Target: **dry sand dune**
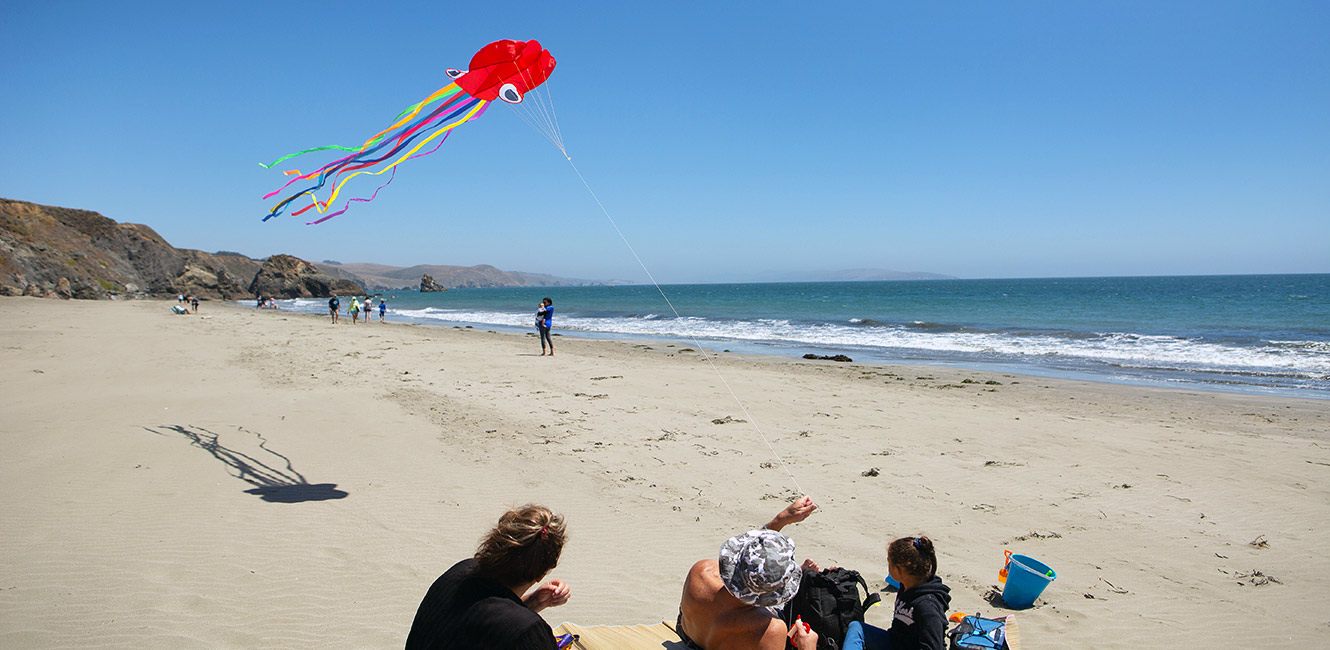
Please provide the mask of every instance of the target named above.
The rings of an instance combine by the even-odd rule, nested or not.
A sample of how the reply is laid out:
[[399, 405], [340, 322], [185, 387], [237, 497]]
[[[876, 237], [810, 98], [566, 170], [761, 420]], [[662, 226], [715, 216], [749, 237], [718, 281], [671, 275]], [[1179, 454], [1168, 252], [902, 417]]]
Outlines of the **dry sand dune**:
[[[804, 556], [857, 569], [880, 586], [887, 538], [919, 532], [934, 537], [955, 610], [1005, 613], [990, 599], [1005, 548], [1038, 557], [1060, 574], [1035, 608], [1018, 613], [1027, 647], [1197, 647], [1314, 648], [1327, 632], [1330, 571], [1323, 538], [1330, 529], [1330, 402], [1128, 387], [934, 368], [833, 364], [720, 354], [715, 363], [750, 411], [746, 416], [704, 360], [681, 344], [558, 339], [559, 357], [538, 358], [534, 338], [475, 330], [329, 322], [316, 317], [206, 304], [200, 316], [173, 316], [162, 302], [66, 302], [0, 297], [0, 393], [1, 514], [0, 647], [248, 648], [397, 647], [403, 642], [420, 596], [437, 575], [465, 555], [505, 506], [538, 500], [568, 515], [573, 538], [555, 574], [574, 588], [569, 605], [545, 612], [550, 622], [635, 623], [674, 618], [683, 575], [694, 560], [713, 555], [724, 537], [764, 522], [798, 490], [748, 420], [754, 417], [801, 486], [823, 509], [790, 531]], [[885, 625], [891, 610], [878, 606], [867, 619]]]

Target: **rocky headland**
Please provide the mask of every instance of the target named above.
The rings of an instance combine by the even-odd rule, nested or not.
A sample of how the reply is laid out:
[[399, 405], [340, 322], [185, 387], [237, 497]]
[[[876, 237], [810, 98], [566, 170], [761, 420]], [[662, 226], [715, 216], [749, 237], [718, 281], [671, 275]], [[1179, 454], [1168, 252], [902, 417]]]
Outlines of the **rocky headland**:
[[249, 294], [282, 298], [301, 298], [324, 297], [334, 294], [358, 294], [366, 291], [361, 284], [349, 279], [333, 277], [323, 272], [314, 264], [290, 255], [281, 254], [272, 256], [265, 260], [249, 286]]

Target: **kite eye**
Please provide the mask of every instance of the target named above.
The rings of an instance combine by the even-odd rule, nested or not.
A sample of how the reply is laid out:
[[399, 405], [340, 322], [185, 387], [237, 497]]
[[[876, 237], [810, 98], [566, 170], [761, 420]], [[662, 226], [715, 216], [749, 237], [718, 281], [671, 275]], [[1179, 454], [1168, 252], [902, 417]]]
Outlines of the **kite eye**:
[[508, 83], [501, 86], [498, 94], [499, 98], [508, 103], [515, 104], [521, 103], [523, 99], [522, 95], [513, 83]]
[[457, 79], [461, 77], [467, 73], [465, 72], [454, 69], [448, 68], [450, 69], [446, 69], [445, 73], [449, 78], [453, 79]]

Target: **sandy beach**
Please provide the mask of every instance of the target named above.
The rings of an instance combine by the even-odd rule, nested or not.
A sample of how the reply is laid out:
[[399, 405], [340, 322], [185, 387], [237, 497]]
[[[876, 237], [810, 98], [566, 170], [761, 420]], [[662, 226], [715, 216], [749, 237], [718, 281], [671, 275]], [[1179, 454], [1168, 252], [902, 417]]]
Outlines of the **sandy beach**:
[[[1330, 567], [1324, 534], [1330, 530], [1330, 401], [1135, 387], [939, 368], [835, 363], [718, 353], [713, 368], [689, 345], [557, 338], [558, 356], [541, 359], [534, 335], [348, 321], [206, 303], [197, 315], [173, 316], [166, 301], [109, 302], [0, 298], [0, 393], [1, 530], [0, 648], [400, 648], [420, 598], [436, 576], [472, 551], [478, 538], [507, 506], [539, 501], [568, 516], [572, 539], [555, 574], [574, 589], [569, 605], [544, 612], [549, 623], [630, 624], [674, 619], [684, 574], [695, 560], [714, 556], [724, 538], [761, 524], [802, 489], [822, 507], [811, 519], [789, 530], [803, 556], [860, 570], [879, 589], [886, 571], [884, 544], [892, 537], [921, 533], [934, 538], [956, 611], [1008, 614], [989, 600], [1006, 549], [1040, 558], [1060, 574], [1034, 608], [1017, 612], [1026, 647], [1315, 647], [1330, 629]], [[755, 420], [787, 465], [792, 481], [750, 421]], [[867, 620], [887, 625], [891, 608], [878, 606]]]

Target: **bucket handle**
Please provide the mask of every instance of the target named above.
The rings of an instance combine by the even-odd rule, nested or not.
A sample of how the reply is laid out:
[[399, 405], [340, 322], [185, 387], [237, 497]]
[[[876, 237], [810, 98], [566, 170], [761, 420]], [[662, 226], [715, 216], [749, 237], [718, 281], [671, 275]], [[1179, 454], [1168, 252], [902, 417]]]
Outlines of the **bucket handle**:
[[[1030, 573], [1051, 582], [1055, 579], [1051, 568], [1048, 574], [1042, 574], [1035, 571], [1029, 567], [1015, 560], [1016, 564]], [[1010, 557], [1012, 553], [1006, 550], [1007, 564], [1004, 565], [1004, 572], [1008, 570], [1009, 565], [1012, 561]]]

